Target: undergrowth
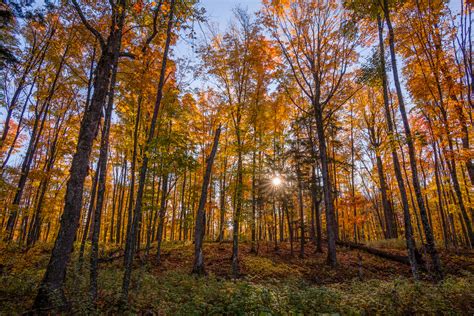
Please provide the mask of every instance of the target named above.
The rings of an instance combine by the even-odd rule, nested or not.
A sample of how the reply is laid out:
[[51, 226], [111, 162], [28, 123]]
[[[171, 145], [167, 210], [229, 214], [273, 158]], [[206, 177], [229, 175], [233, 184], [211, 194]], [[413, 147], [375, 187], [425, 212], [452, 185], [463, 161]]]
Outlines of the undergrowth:
[[[237, 281], [210, 273], [207, 277], [195, 277], [183, 268], [164, 271], [159, 270], [148, 262], [142, 265], [135, 267], [127, 312], [131, 314], [190, 315], [240, 315], [244, 314], [265, 315], [335, 313], [354, 315], [391, 314], [458, 314], [472, 315], [474, 311], [474, 276], [467, 271], [463, 275], [449, 276], [441, 284], [434, 284], [426, 281], [416, 282], [408, 278], [395, 276], [390, 280], [360, 280], [356, 278], [331, 284], [320, 285], [309, 282], [303, 278], [296, 263], [276, 262], [268, 258], [251, 255], [242, 257], [242, 264], [248, 267], [248, 273]], [[34, 258], [24, 254], [25, 259], [18, 261], [18, 267], [9, 266], [17, 259], [11, 258], [4, 263], [0, 280], [0, 314], [19, 314], [28, 310], [31, 306], [46, 264], [48, 246], [42, 246], [32, 252]], [[118, 308], [123, 273], [121, 260], [101, 265], [99, 276], [99, 291], [98, 314], [116, 314], [124, 311]], [[66, 292], [75, 314], [90, 314], [92, 310], [87, 297], [88, 279], [87, 259], [82, 272], [77, 270], [77, 266], [72, 262], [67, 279]], [[181, 247], [173, 246], [174, 251]], [[6, 257], [3, 251], [2, 260]]]

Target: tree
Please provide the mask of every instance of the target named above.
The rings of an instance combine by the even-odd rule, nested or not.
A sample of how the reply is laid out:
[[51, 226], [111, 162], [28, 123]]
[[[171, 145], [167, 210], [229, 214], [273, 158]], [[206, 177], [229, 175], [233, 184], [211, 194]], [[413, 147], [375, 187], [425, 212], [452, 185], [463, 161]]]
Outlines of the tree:
[[76, 152], [72, 161], [69, 180], [67, 186], [64, 210], [61, 220], [60, 229], [43, 279], [34, 303], [34, 308], [39, 310], [54, 307], [64, 307], [66, 303], [63, 287], [67, 265], [73, 248], [73, 244], [79, 221], [82, 203], [84, 180], [87, 174], [88, 164], [93, 142], [98, 128], [101, 112], [104, 106], [109, 89], [114, 57], [120, 50], [127, 6], [124, 0], [120, 0], [117, 4], [112, 3], [112, 15], [110, 21], [110, 30], [106, 40], [89, 22], [84, 15], [78, 2], [74, 0], [73, 5], [83, 24], [97, 39], [101, 48], [101, 54], [95, 70], [94, 89], [90, 105], [85, 112], [81, 123]]
[[394, 80], [399, 106], [404, 128], [409, 155], [409, 159], [412, 175], [412, 180], [424, 230], [427, 244], [426, 246], [427, 250], [431, 257], [434, 271], [434, 275], [437, 280], [443, 280], [443, 274], [440, 259], [434, 243], [434, 239], [432, 229], [429, 224], [425, 204], [422, 193], [417, 170], [416, 158], [416, 154], [413, 142], [410, 126], [407, 115], [401, 86], [398, 73], [395, 49], [395, 37], [393, 28], [390, 17], [390, 10], [388, 0], [384, 0], [383, 5], [384, 14], [388, 29], [389, 35], [389, 39], [390, 55]]
[[[268, 65], [269, 60], [267, 54], [269, 50], [268, 43], [263, 36], [257, 22], [245, 11], [237, 8], [234, 13], [237, 20], [236, 24], [231, 25], [229, 29], [222, 38], [218, 36], [214, 36], [211, 43], [201, 49], [202, 58], [204, 63], [203, 68], [216, 80], [223, 97], [222, 102], [226, 104], [225, 112], [231, 121], [233, 136], [235, 140], [236, 171], [235, 180], [235, 207], [233, 217], [233, 242], [232, 269], [234, 278], [240, 275], [239, 258], [239, 233], [241, 221], [244, 195], [244, 158], [246, 154], [246, 147], [249, 142], [248, 127], [251, 123], [252, 117], [252, 107], [260, 104], [266, 89]], [[252, 211], [251, 227], [255, 227], [255, 217]]]
[[155, 131], [162, 98], [163, 98], [163, 89], [166, 78], [166, 67], [168, 59], [168, 55], [172, 37], [172, 32], [174, 24], [174, 19], [175, 1], [171, 0], [168, 15], [168, 21], [166, 33], [166, 37], [163, 55], [161, 63], [161, 68], [157, 90], [157, 93], [147, 140], [145, 146], [144, 155], [139, 177], [139, 183], [133, 216], [128, 234], [124, 259], [125, 265], [125, 270], [122, 289], [122, 301], [126, 302], [128, 295], [132, 265], [132, 261], [134, 256], [137, 237], [138, 227], [141, 220], [141, 212], [144, 189], [148, 168], [148, 162], [149, 158], [147, 152], [155, 136]]
[[204, 259], [202, 249], [202, 245], [205, 232], [205, 210], [204, 210], [207, 197], [208, 188], [212, 170], [212, 167], [217, 150], [217, 148], [221, 131], [220, 125], [215, 131], [214, 141], [213, 142], [211, 151], [209, 155], [206, 159], [206, 168], [203, 181], [201, 195], [199, 203], [196, 217], [195, 232], [194, 242], [195, 246], [193, 273], [200, 275], [205, 274], [204, 263]]
[[[328, 253], [327, 262], [332, 266], [337, 265], [336, 248], [337, 231], [332, 189], [333, 185], [330, 172], [325, 121], [329, 121], [334, 112], [345, 103], [348, 94], [347, 85], [343, 84], [347, 76], [348, 68], [354, 57], [357, 39], [355, 27], [347, 18], [346, 13], [339, 8], [339, 4], [331, 1], [299, 1], [289, 5], [282, 3], [271, 3], [266, 1], [264, 7], [265, 22], [274, 39], [278, 42], [283, 58], [288, 65], [288, 72], [292, 75], [298, 86], [308, 99], [311, 105], [311, 110], [315, 118], [323, 184], [328, 246]], [[328, 81], [324, 78], [333, 78]]]

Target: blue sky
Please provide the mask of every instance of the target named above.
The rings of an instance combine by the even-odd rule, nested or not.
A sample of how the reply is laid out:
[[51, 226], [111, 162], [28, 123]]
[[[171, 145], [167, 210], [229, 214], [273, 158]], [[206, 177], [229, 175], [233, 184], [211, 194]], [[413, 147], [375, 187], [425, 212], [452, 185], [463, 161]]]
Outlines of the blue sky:
[[[198, 25], [195, 25], [195, 29], [197, 37], [197, 44], [198, 44], [203, 35], [203, 31], [208, 32], [208, 24], [213, 28], [216, 28], [220, 31], [224, 31], [233, 18], [233, 9], [238, 8], [247, 9], [249, 13], [254, 13], [261, 7], [261, 0], [199, 0], [198, 7], [203, 7], [206, 11], [205, 15], [207, 22], [201, 25], [201, 29]], [[178, 43], [178, 49], [185, 48], [183, 41]]]
[[[196, 33], [196, 39], [193, 43], [188, 39], [183, 38], [183, 34], [177, 44], [173, 49], [173, 53], [174, 57], [184, 58], [194, 62], [198, 62], [198, 57], [193, 51], [192, 44], [197, 47], [204, 42], [204, 32], [209, 37], [209, 26], [214, 30], [218, 30], [223, 33], [233, 18], [233, 9], [238, 8], [246, 9], [250, 14], [258, 11], [261, 5], [261, 0], [199, 0], [198, 6], [205, 8], [207, 22], [200, 25], [196, 24], [193, 26]], [[204, 88], [208, 83], [204, 82], [201, 77], [192, 79], [192, 74], [187, 71], [185, 81], [189, 84], [188, 88]]]
[[259, 9], [261, 1], [257, 0], [242, 0], [238, 1], [234, 0], [200, 0], [199, 4], [205, 8], [210, 21], [219, 23], [222, 28], [229, 22], [232, 17], [232, 9], [239, 6], [245, 9], [246, 7], [250, 12], [254, 12]]

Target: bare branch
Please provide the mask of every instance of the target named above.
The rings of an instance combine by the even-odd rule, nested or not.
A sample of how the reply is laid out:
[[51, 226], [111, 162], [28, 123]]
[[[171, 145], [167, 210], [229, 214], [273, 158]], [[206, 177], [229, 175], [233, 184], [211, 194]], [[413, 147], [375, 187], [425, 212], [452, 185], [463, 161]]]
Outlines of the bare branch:
[[72, 0], [73, 5], [85, 27], [96, 37], [100, 44], [102, 49], [105, 47], [105, 42], [102, 36], [99, 31], [96, 30], [88, 21], [81, 9], [77, 1], [78, 0]]

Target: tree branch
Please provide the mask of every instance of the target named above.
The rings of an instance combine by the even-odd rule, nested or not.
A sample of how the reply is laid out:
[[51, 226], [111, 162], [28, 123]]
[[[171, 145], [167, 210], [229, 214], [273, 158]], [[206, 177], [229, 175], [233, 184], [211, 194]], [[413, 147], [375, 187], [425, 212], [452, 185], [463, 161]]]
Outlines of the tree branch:
[[159, 1], [157, 8], [154, 10], [153, 19], [153, 29], [152, 33], [147, 39], [144, 46], [142, 48], [142, 52], [145, 52], [149, 45], [158, 33], [157, 24], [158, 15], [160, 11], [162, 4], [163, 1]]
[[81, 9], [77, 1], [78, 0], [72, 0], [73, 5], [85, 27], [96, 37], [100, 44], [102, 49], [105, 47], [105, 42], [102, 36], [99, 31], [98, 31], [89, 23]]

